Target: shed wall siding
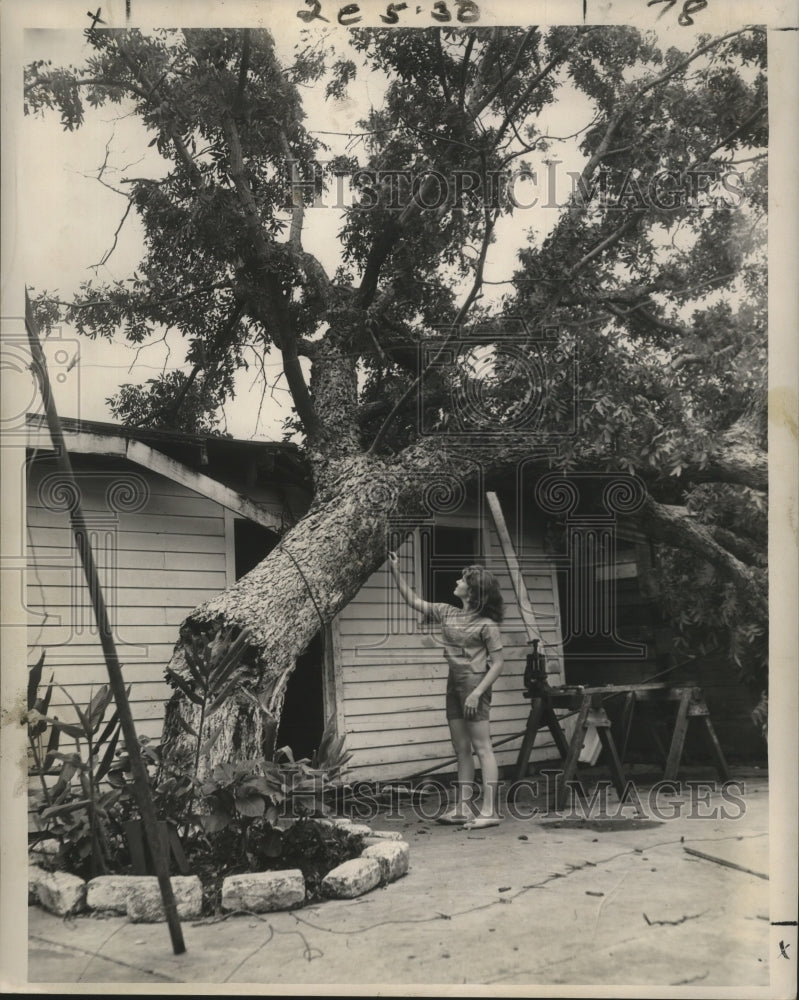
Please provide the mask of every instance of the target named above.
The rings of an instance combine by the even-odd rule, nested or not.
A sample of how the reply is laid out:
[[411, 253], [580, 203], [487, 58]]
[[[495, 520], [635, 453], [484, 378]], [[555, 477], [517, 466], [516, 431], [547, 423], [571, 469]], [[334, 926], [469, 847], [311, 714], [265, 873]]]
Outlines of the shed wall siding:
[[[166, 700], [172, 692], [162, 677], [177, 637], [179, 625], [190, 611], [228, 586], [231, 520], [220, 505], [166, 478], [132, 465], [118, 465], [117, 469], [75, 455], [73, 462], [104, 592], [126, 681], [132, 685], [130, 701], [138, 732], [158, 739]], [[66, 686], [79, 705], [88, 702], [91, 690], [106, 682], [107, 677], [88, 592], [76, 552], [67, 511], [55, 509], [41, 482], [56, 469], [52, 461], [33, 461], [28, 484], [27, 529], [27, 600], [31, 656], [40, 648], [46, 649], [44, 681], [54, 672], [56, 683]], [[139, 510], [112, 512], [105, 497], [108, 487], [131, 476], [140, 477], [147, 485], [147, 500]], [[51, 707], [64, 719], [75, 713], [62, 692], [55, 690]], [[272, 506], [280, 511], [280, 499], [273, 494]]]
[[[348, 775], [353, 780], [403, 778], [444, 763], [453, 757], [444, 708], [447, 666], [440, 649], [419, 616], [403, 603], [385, 566], [372, 575], [362, 589], [338, 617], [346, 747], [352, 754]], [[523, 671], [530, 646], [494, 525], [483, 523], [484, 564], [498, 577], [507, 608], [502, 628], [506, 666], [493, 688], [491, 729], [494, 742], [519, 734], [519, 739], [511, 740], [496, 754], [500, 766], [515, 763], [529, 711], [529, 702], [523, 696]], [[544, 554], [541, 540], [529, 535], [525, 539], [525, 584], [543, 636], [552, 683], [562, 682], [561, 640], [555, 569]], [[413, 549], [409, 541], [399, 552], [405, 579], [414, 580]], [[540, 734], [532, 760], [551, 758], [549, 733]], [[455, 769], [450, 763], [440, 773]]]

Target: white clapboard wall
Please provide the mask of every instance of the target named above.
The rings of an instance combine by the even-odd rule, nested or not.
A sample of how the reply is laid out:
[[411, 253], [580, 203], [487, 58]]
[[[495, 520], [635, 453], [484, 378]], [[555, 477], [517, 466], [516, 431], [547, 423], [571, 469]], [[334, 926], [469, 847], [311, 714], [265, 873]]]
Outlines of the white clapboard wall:
[[[165, 700], [172, 693], [163, 676], [182, 622], [193, 609], [225, 588], [234, 579], [232, 519], [222, 505], [160, 475], [129, 463], [74, 455], [74, 465], [125, 680], [132, 686], [130, 701], [138, 732], [156, 739], [160, 735]], [[80, 706], [87, 704], [92, 694], [107, 678], [89, 595], [76, 551], [67, 513], [53, 492], [55, 463], [39, 459], [31, 464], [27, 487], [27, 600], [31, 662], [45, 649], [44, 683], [54, 674], [56, 683], [65, 686]], [[55, 690], [50, 710], [66, 720], [75, 714], [62, 690]], [[116, 488], [120, 503], [109, 505], [108, 490]], [[272, 504], [279, 510], [281, 504], [276, 494]]]
[[[132, 685], [130, 699], [137, 731], [156, 740], [160, 735], [165, 701], [172, 691], [162, 678], [181, 623], [192, 610], [233, 582], [233, 521], [222, 505], [160, 475], [130, 463], [75, 455], [73, 459], [126, 682]], [[325, 713], [335, 712], [352, 758], [348, 778], [381, 779], [403, 777], [444, 762], [452, 755], [444, 712], [446, 665], [440, 649], [396, 592], [386, 568], [379, 569], [334, 622], [333, 659]], [[58, 509], [42, 480], [56, 471], [54, 463], [38, 459], [31, 464], [27, 492], [27, 597], [30, 661], [46, 650], [44, 682], [53, 674], [81, 706], [87, 704], [93, 693], [107, 678], [88, 593], [77, 556], [66, 509]], [[530, 704], [522, 697], [522, 675], [529, 646], [495, 528], [488, 518], [484, 522], [484, 562], [500, 579], [507, 615], [502, 627], [507, 664], [493, 691], [492, 732], [495, 740], [523, 731]], [[553, 680], [562, 679], [561, 642], [555, 569], [544, 555], [540, 540], [528, 532], [523, 539], [526, 587], [539, 624]], [[108, 488], [131, 479], [146, 483], [146, 501], [137, 509], [112, 511], [107, 500]], [[56, 689], [50, 711], [66, 720], [74, 715], [65, 695]], [[498, 754], [501, 765], [514, 762], [520, 741], [516, 739]], [[533, 760], [552, 757], [547, 734], [541, 734]], [[259, 497], [259, 503], [281, 510], [279, 493]], [[410, 542], [401, 551], [407, 575], [412, 572]]]
[[[338, 616], [336, 648], [340, 663], [343, 709], [339, 716], [352, 758], [347, 774], [351, 780], [405, 778], [448, 761], [453, 756], [444, 710], [447, 669], [440, 647], [430, 640], [419, 616], [403, 603], [386, 566], [372, 575], [358, 594]], [[494, 525], [484, 520], [484, 564], [499, 577], [507, 614], [501, 628], [505, 650], [505, 667], [493, 690], [491, 730], [494, 741], [523, 732], [529, 712], [529, 701], [523, 697], [523, 675], [529, 644]], [[539, 624], [553, 682], [563, 681], [562, 648], [555, 567], [544, 555], [540, 539], [528, 534], [525, 538], [525, 584]], [[413, 549], [419, 538], [406, 542], [399, 552], [405, 578], [413, 582]], [[513, 764], [518, 753], [521, 738], [497, 752], [500, 765]], [[539, 760], [554, 756], [548, 747], [549, 733], [540, 734], [532, 759]], [[455, 769], [451, 763], [440, 769], [442, 774]], [[459, 573], [453, 570], [453, 585]]]

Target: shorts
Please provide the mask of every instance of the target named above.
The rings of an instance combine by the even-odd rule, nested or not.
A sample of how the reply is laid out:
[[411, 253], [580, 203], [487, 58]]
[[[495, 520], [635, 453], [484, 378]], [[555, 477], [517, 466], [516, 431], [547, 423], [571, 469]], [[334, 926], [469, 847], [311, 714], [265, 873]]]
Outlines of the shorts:
[[[485, 675], [485, 670], [473, 670], [469, 665], [457, 666], [450, 664], [446, 693], [446, 719], [465, 719], [464, 706], [465, 699], [480, 682]], [[469, 717], [468, 721], [489, 721], [491, 698], [491, 688], [480, 694], [476, 715]]]

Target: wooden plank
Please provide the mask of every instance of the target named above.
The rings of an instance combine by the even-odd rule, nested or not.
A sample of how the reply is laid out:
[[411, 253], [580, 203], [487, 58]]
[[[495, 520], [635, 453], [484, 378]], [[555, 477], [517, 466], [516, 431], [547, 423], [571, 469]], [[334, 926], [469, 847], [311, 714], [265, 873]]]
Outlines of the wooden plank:
[[[47, 668], [46, 679], [53, 673], [55, 684], [71, 688], [73, 686], [87, 689], [107, 682], [107, 675], [103, 674], [103, 665], [95, 652], [92, 659], [73, 662], [59, 658], [58, 651], [48, 646], [46, 664]], [[128, 682], [137, 684], [137, 697], [145, 700], [148, 696], [146, 686], [151, 685], [161, 686], [166, 683], [164, 679], [164, 668], [169, 659], [147, 660], [137, 662], [129, 660], [122, 661], [123, 672]], [[54, 689], [51, 703], [68, 702], [65, 694], [59, 689]]]
[[[442, 723], [436, 726], [404, 731], [391, 730], [387, 732], [355, 733], [348, 729], [346, 733], [346, 745], [349, 750], [378, 750], [389, 749], [393, 747], [401, 749], [404, 753], [411, 752], [411, 748], [424, 747], [438, 743], [448, 744], [450, 740], [448, 727], [441, 711], [440, 716]], [[524, 726], [510, 724], [507, 729], [496, 730], [492, 723], [492, 736], [499, 737], [519, 732]]]
[[524, 735], [516, 763], [516, 779], [521, 780], [527, 776], [530, 758], [537, 739], [544, 712], [544, 704], [542, 699], [538, 698], [533, 701], [526, 723]]
[[[357, 733], [378, 733], [382, 731], [406, 731], [444, 724], [444, 695], [436, 701], [421, 699], [415, 707], [406, 709], [357, 715], [350, 713], [348, 705], [347, 731]], [[502, 722], [506, 721], [523, 722], [527, 714], [525, 704], [508, 702], [504, 704], [498, 704], [492, 699], [491, 717], [492, 721]]]
[[[389, 620], [395, 623], [394, 627], [401, 626], [407, 635], [419, 634], [422, 629], [421, 620], [415, 613], [407, 614], [401, 612], [399, 606], [387, 603], [359, 602], [356, 606], [350, 609], [347, 614], [342, 616], [341, 625], [342, 636], [369, 634], [386, 634]], [[507, 613], [502, 626], [503, 637], [506, 630], [521, 633], [523, 629], [526, 635], [526, 628], [520, 615]], [[551, 602], [546, 605], [539, 603], [537, 607], [544, 610], [548, 607], [554, 610], [549, 590], [548, 595]], [[549, 628], [542, 626], [542, 631], [555, 632], [555, 627], [550, 624]]]
[[[438, 710], [438, 722], [427, 726], [396, 728], [358, 732], [349, 724], [346, 729], [347, 747], [351, 749], [398, 746], [406, 747], [449, 740], [449, 732], [443, 710]], [[496, 739], [524, 732], [526, 720], [522, 717], [499, 719], [492, 715], [491, 738]]]
[[[162, 551], [154, 551], [136, 552], [128, 550], [120, 550], [115, 547], [112, 551], [101, 549], [97, 552], [96, 563], [100, 571], [105, 570], [110, 565], [115, 565], [120, 569], [136, 568], [141, 569], [166, 569], [166, 553]], [[68, 560], [74, 562], [73, 555], [74, 550], [58, 547], [36, 545], [35, 550], [35, 563], [31, 559], [31, 568], [49, 569], [60, 568], [69, 564]], [[196, 565], [196, 560], [189, 555], [189, 565]], [[182, 552], [180, 555], [186, 564], [187, 554]], [[172, 557], [170, 557], [171, 568], [177, 568]]]
[[[366, 780], [388, 781], [406, 779], [409, 775], [426, 768], [444, 765], [420, 780], [439, 784], [450, 781], [455, 775], [455, 765], [450, 756], [442, 756], [435, 758], [427, 758], [423, 760], [403, 761], [375, 765], [367, 761], [349, 764], [346, 778], [351, 781]], [[511, 768], [516, 755], [515, 747], [509, 750], [500, 749], [495, 752], [498, 765], [505, 770]], [[551, 749], [535, 749], [530, 760], [540, 763], [551, 759]]]
[[497, 494], [493, 492], [487, 492], [486, 497], [489, 510], [493, 518], [495, 527], [510, 576], [518, 607], [530, 639], [539, 638], [539, 633], [535, 611], [529, 600], [525, 587], [525, 583], [507, 527]]
[[608, 722], [607, 726], [599, 725], [597, 729], [602, 748], [605, 753], [605, 757], [610, 769], [614, 786], [619, 798], [623, 798], [626, 786], [624, 772]]
[[[223, 517], [224, 507], [205, 497], [190, 493], [185, 496], [167, 496], [149, 493], [146, 501], [138, 511], [126, 512], [115, 511], [108, 503], [105, 494], [106, 488], [112, 486], [116, 480], [110, 475], [105, 483], [93, 482], [87, 483], [85, 491], [79, 477], [78, 484], [82, 492], [81, 503], [85, 506], [86, 514], [90, 527], [94, 515], [116, 514], [119, 521], [124, 523], [128, 517], [141, 513], [165, 517], [176, 516]], [[46, 512], [58, 517], [64, 516], [62, 511], [44, 505], [34, 491], [31, 497], [28, 509]]]
[[[370, 577], [359, 591], [353, 603], [348, 605], [348, 609], [353, 607], [354, 602], [358, 602], [362, 599], [366, 601], [379, 601], [384, 593], [390, 589], [387, 585], [388, 577], [386, 573], [378, 571]], [[526, 573], [524, 579], [528, 592], [537, 590], [543, 593], [549, 593], [551, 586], [550, 576], [548, 572], [539, 571], [532, 573]], [[491, 570], [500, 581], [511, 585], [511, 576], [504, 567]], [[459, 572], [462, 568], [459, 562], [457, 567], [453, 566], [453, 572]], [[408, 572], [410, 572], [410, 565], [408, 564]]]
[[273, 530], [281, 530], [283, 526], [283, 519], [272, 512], [262, 508], [247, 498], [209, 477], [195, 471], [164, 454], [138, 441], [129, 441], [125, 456], [132, 461], [179, 483], [200, 494], [213, 500], [237, 514]]
[[[400, 665], [395, 663], [375, 664], [366, 663], [356, 668], [346, 668], [343, 673], [344, 685], [355, 683], [390, 683], [404, 681], [436, 679], [440, 683], [445, 683], [448, 671], [447, 663], [443, 659], [431, 662], [419, 661]], [[522, 685], [518, 682], [524, 672], [521, 661], [515, 671], [504, 671], [495, 683], [503, 687], [514, 686], [521, 690]]]
[[[99, 638], [97, 634], [87, 631], [72, 638], [70, 642], [65, 644], [51, 644], [46, 634], [37, 645], [48, 650], [48, 662], [70, 665], [73, 669], [76, 665], [89, 669], [98, 661]], [[134, 642], [121, 630], [114, 637], [120, 649], [120, 658], [134, 669], [138, 670], [148, 663], [154, 665], [167, 663], [171, 658], [177, 634], [173, 633], [169, 642]]]
[[[158, 588], [168, 588], [173, 591], [187, 591], [206, 590], [214, 593], [225, 588], [226, 577], [223, 569], [206, 571], [200, 568], [202, 564], [198, 562], [193, 568], [177, 569], [126, 569], [115, 574], [106, 566], [104, 585], [111, 587], [115, 583], [117, 592], [124, 592], [132, 594], [139, 590], [147, 592]], [[46, 588], [63, 586], [71, 571], [71, 567], [65, 566], [57, 568], [37, 567], [37, 585]]]
[[[191, 588], [187, 585], [177, 590], [173, 587], [169, 588], [135, 588], [117, 587], [109, 592], [109, 607], [115, 609], [133, 603], [140, 607], [156, 608], [162, 605], [173, 611], [179, 608], [185, 611], [190, 611], [203, 601], [209, 599], [225, 587], [224, 586]], [[43, 587], [48, 610], [75, 607], [89, 607], [80, 595], [64, 582], [59, 588], [53, 585]], [[169, 605], [174, 601], [174, 607]], [[182, 621], [183, 615], [178, 621]]]
[[[223, 537], [224, 522], [221, 510], [218, 517], [170, 516], [168, 524], [170, 534], [192, 534], [196, 535], [211, 534]], [[124, 516], [124, 531], [164, 533], [164, 518], [143, 513], [132, 513]], [[31, 508], [28, 512], [28, 523], [35, 526], [58, 526], [62, 523], [53, 512], [38, 508]]]
[[688, 713], [692, 696], [692, 689], [687, 689], [682, 692], [679, 703], [672, 739], [664, 772], [664, 780], [671, 781], [676, 779], [683, 750], [688, 724]]
[[[225, 553], [225, 540], [223, 534], [206, 534], [195, 536], [165, 530], [162, 521], [159, 530], [150, 532], [126, 529], [117, 533], [116, 538], [117, 550], [138, 552], [153, 550], [159, 552], [213, 554]], [[71, 551], [68, 524], [29, 525], [29, 533], [28, 548], [32, 545], [37, 548], [49, 546], [55, 549]]]
[[704, 716], [701, 722], [709, 748], [717, 770], [719, 777], [722, 782], [726, 782], [730, 780], [730, 774], [725, 757], [711, 721], [709, 714]]
[[323, 708], [325, 722], [333, 716], [336, 735], [344, 734], [347, 723], [343, 678], [343, 669], [339, 621], [336, 616], [328, 625], [325, 631], [323, 642]]
[[582, 700], [577, 716], [574, 722], [572, 734], [565, 759], [562, 780], [556, 789], [556, 806], [559, 810], [563, 807], [568, 791], [568, 783], [574, 780], [578, 760], [586, 735], [586, 724], [591, 702], [590, 697], [585, 696]]
[[635, 562], [617, 562], [614, 566], [610, 567], [602, 565], [597, 566], [595, 570], [595, 580], [606, 580], [611, 579], [622, 580], [635, 579], [638, 575], [638, 568]]
[[[376, 682], [349, 682], [344, 680], [345, 701], [360, 699], [373, 699], [379, 701], [396, 697], [418, 696], [431, 698], [436, 697], [443, 699], [446, 686], [446, 676], [428, 679], [400, 679]], [[526, 710], [526, 703], [521, 696], [521, 683], [511, 684], [502, 684], [502, 676], [493, 688], [496, 695], [503, 690], [510, 692]]]
[[235, 537], [235, 516], [232, 511], [225, 509], [224, 516], [224, 534], [225, 542], [224, 565], [226, 576], [226, 586], [230, 588], [237, 580], [236, 568]]
[[[123, 671], [126, 681], [133, 684], [130, 702], [140, 702], [145, 705], [158, 704], [162, 708], [172, 693], [172, 689], [164, 681], [157, 678], [163, 675], [164, 665], [159, 663], [157, 673], [143, 679], [134, 678], [135, 671], [131, 671], [129, 663], [123, 663]], [[62, 665], [55, 672], [55, 682], [64, 684], [80, 706], [88, 703], [92, 689], [95, 691], [105, 680], [97, 674], [92, 684], [79, 684], [72, 677], [63, 678], [68, 669]], [[58, 716], [65, 720], [75, 712], [69, 701], [59, 692], [55, 691], [51, 702], [53, 709], [64, 705], [64, 712]], [[58, 695], [60, 700], [56, 701]]]
[[684, 845], [683, 850], [690, 855], [739, 871], [752, 875], [764, 880], [769, 880], [769, 875], [748, 868], [727, 860], [711, 855], [705, 853]]
[[[366, 718], [380, 719], [384, 714], [390, 715], [395, 713], [412, 714], [419, 712], [432, 711], [438, 712], [443, 710], [445, 690], [440, 688], [437, 694], [412, 694], [382, 699], [378, 702], [370, 698], [345, 697], [347, 717], [350, 725], [356, 724], [359, 719]], [[497, 688], [493, 689], [492, 712], [509, 707], [523, 715], [527, 712], [527, 704], [521, 697], [521, 685], [516, 685], [506, 688]]]
[[[437, 764], [445, 764], [442, 773], [455, 772], [454, 756], [450, 742], [446, 741], [432, 744], [420, 744], [416, 747], [401, 747], [377, 748], [373, 751], [361, 750], [353, 751], [353, 757], [348, 769], [348, 775], [354, 771], [362, 777], [387, 777], [389, 773], [396, 777], [405, 777]], [[517, 741], [513, 741], [495, 750], [497, 762], [502, 767], [510, 766], [514, 763], [517, 753]], [[552, 759], [552, 748], [548, 745], [542, 745], [533, 752], [532, 759], [538, 761]], [[430, 774], [430, 778], [435, 780], [435, 774]]]
[[[78, 454], [105, 455], [124, 458], [127, 442], [124, 437], [116, 435], [100, 435], [86, 430], [79, 432], [64, 430], [64, 440], [69, 451]], [[39, 427], [31, 425], [28, 429], [28, 447], [35, 449], [52, 449], [52, 443], [45, 427]]]
[[[419, 632], [414, 635], [376, 633], [362, 636], [341, 636], [342, 656], [345, 667], [359, 669], [365, 664], [393, 664], [398, 667], [417, 660], [421, 662], [436, 662], [444, 660], [444, 648], [439, 636]], [[528, 647], [526, 642], [522, 643], [518, 633], [507, 636], [503, 633], [502, 638], [506, 662], [517, 661], [524, 661]]]

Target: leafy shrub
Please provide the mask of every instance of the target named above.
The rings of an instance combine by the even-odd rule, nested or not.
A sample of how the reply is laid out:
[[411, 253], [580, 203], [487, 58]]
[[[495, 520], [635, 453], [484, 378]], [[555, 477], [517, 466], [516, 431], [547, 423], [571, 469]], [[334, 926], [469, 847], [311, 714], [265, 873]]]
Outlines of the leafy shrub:
[[[52, 675], [43, 695], [39, 694], [45, 653], [29, 670], [26, 721], [33, 765], [28, 772], [40, 779], [40, 789], [32, 791], [30, 797], [37, 830], [32, 841], [55, 840], [59, 849], [47, 861], [51, 866], [64, 867], [77, 874], [91, 876], [118, 869], [125, 851], [118, 807], [121, 797], [119, 790], [102, 785], [113, 762], [120, 733], [120, 724], [116, 710], [104, 721], [114, 696], [107, 685], [100, 687], [83, 709], [65, 689], [61, 688], [74, 709], [76, 722], [68, 722], [48, 714], [54, 686]], [[65, 753], [59, 749], [62, 734], [74, 739], [76, 750]], [[56, 778], [49, 785], [47, 778]]]
[[[192, 774], [171, 766], [162, 749], [140, 736], [139, 749], [148, 773], [157, 816], [179, 830], [184, 851], [193, 870], [217, 886], [225, 874], [288, 866], [303, 869], [311, 896], [317, 896], [320, 881], [332, 867], [360, 853], [360, 840], [335, 828], [312, 823], [309, 818], [328, 813], [327, 801], [338, 785], [351, 755], [344, 751], [344, 738], [335, 736], [332, 718], [326, 725], [319, 746], [311, 758], [296, 759], [288, 745], [274, 752], [274, 760], [250, 759], [219, 764], [200, 779], [199, 763], [217, 736], [208, 734], [208, 723], [236, 685], [264, 710], [256, 696], [242, 687], [242, 662], [248, 635], [230, 630], [196, 637], [186, 643], [186, 676], [168, 670], [168, 680], [198, 707], [197, 719], [180, 723], [193, 742], [191, 754]], [[34, 774], [41, 776], [42, 790], [34, 795], [41, 836], [55, 838], [60, 847], [51, 864], [85, 876], [128, 869], [130, 861], [123, 824], [140, 816], [128, 751], [121, 742], [117, 712], [102, 726], [113, 696], [104, 685], [83, 709], [67, 693], [78, 722], [65, 722], [47, 715], [52, 693], [52, 679], [42, 697], [39, 692], [44, 656], [29, 674], [27, 719]], [[61, 733], [76, 739], [77, 752], [64, 754], [58, 750]], [[276, 825], [280, 814], [299, 818], [286, 836]], [[49, 787], [44, 776], [57, 778]]]
[[363, 838], [338, 827], [315, 822], [311, 819], [299, 819], [283, 835], [280, 867], [301, 869], [305, 879], [307, 900], [321, 899], [321, 882], [326, 874], [341, 863], [360, 856], [363, 846]]

